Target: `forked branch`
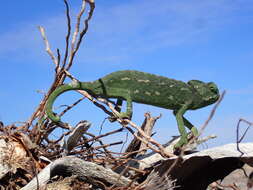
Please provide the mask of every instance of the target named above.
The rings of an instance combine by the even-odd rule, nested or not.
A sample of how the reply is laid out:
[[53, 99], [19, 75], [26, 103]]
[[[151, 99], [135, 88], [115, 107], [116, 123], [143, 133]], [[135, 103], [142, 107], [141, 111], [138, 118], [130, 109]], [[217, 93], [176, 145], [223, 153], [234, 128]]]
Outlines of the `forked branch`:
[[[73, 62], [75, 55], [79, 48], [82, 40], [88, 29], [88, 24], [92, 17], [94, 11], [95, 5], [94, 1], [90, 0], [83, 0], [82, 3], [82, 7], [79, 13], [78, 13], [76, 25], [74, 34], [73, 35], [71, 44], [71, 50], [69, 54], [69, 48], [71, 29], [71, 23], [69, 7], [67, 0], [63, 0], [66, 7], [67, 26], [66, 43], [64, 58], [61, 66], [60, 63], [60, 57], [61, 57], [59, 48], [58, 50], [57, 48], [57, 56], [55, 56], [52, 50], [51, 50], [49, 42], [45, 33], [45, 29], [44, 28], [40, 26], [39, 29], [41, 33], [43, 40], [45, 44], [46, 52], [48, 53], [52, 60], [55, 66], [56, 74], [53, 82], [50, 88], [39, 105], [34, 112], [31, 117], [27, 122], [25, 126], [24, 127], [26, 131], [30, 126], [31, 126], [33, 121], [37, 118], [39, 118], [39, 120], [43, 117], [44, 113], [45, 105], [47, 101], [49, 96], [53, 91], [56, 88], [63, 83], [67, 75], [69, 78], [74, 79], [70, 73], [68, 71], [71, 67], [73, 64]], [[83, 28], [80, 33], [80, 28], [81, 18], [84, 13], [85, 9], [85, 5], [87, 2], [90, 6], [90, 10], [87, 19], [85, 19], [84, 23], [84, 28]], [[37, 133], [38, 124], [33, 129], [33, 134]], [[77, 43], [76, 41], [79, 33], [79, 37]], [[67, 64], [67, 60], [69, 60], [68, 62]]]

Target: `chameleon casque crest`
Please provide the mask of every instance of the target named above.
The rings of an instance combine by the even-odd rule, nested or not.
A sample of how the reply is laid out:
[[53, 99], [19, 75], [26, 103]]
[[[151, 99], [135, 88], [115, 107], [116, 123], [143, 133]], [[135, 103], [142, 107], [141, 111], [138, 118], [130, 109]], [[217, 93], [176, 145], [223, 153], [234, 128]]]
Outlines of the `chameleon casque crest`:
[[120, 112], [119, 118], [131, 118], [132, 114], [132, 102], [146, 104], [168, 109], [172, 110], [176, 118], [178, 127], [181, 137], [179, 141], [175, 146], [175, 148], [179, 148], [188, 142], [185, 126], [190, 129], [194, 136], [198, 135], [197, 129], [183, 116], [186, 111], [198, 109], [214, 103], [219, 99], [219, 91], [215, 83], [211, 82], [206, 83], [198, 80], [191, 80], [186, 83], [185, 82], [165, 77], [143, 72], [130, 70], [125, 70], [121, 71], [117, 71], [109, 74], [97, 80], [90, 82], [76, 82], [68, 84], [65, 84], [57, 88], [49, 97], [46, 107], [46, 115], [54, 122], [60, 122], [60, 117], [54, 114], [52, 110], [53, 103], [58, 96], [63, 93], [70, 90], [84, 90], [94, 97], [113, 98], [117, 98], [117, 104], [122, 104], [122, 101], [126, 101], [127, 105], [126, 112]]

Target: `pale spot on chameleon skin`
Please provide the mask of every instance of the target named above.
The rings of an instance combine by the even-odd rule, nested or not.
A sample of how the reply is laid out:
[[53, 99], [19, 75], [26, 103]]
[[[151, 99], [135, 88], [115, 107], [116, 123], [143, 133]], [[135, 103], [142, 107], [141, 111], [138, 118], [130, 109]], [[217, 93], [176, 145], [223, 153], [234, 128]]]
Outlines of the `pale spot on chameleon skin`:
[[175, 86], [173, 85], [168, 86], [171, 88]]
[[130, 78], [126, 77], [122, 78], [120, 79], [122, 80], [132, 80]]
[[152, 94], [150, 92], [146, 91], [145, 90], [145, 94], [150, 96]]
[[174, 100], [174, 98], [171, 94], [168, 98], [168, 99], [173, 100]]
[[139, 93], [139, 90], [135, 90], [134, 93], [135, 94]]
[[212, 99], [212, 97], [211, 96], [203, 98], [204, 100], [208, 101]]
[[160, 95], [160, 92], [156, 91], [155, 92], [156, 95]]
[[184, 88], [179, 89], [183, 91], [188, 90], [188, 88], [186, 88], [182, 87]]
[[151, 81], [149, 80], [143, 80], [141, 79], [136, 81], [141, 82], [147, 83]]
[[79, 83], [77, 80], [72, 80], [70, 84], [69, 85], [74, 88], [78, 87]]
[[164, 82], [162, 82], [158, 84], [162, 85], [165, 85], [167, 83]]

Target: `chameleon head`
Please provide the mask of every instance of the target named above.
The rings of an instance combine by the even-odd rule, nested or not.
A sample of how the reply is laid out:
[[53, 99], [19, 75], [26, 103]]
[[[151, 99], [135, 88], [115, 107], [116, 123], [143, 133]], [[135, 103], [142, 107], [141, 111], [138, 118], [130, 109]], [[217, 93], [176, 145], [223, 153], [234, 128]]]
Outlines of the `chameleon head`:
[[214, 103], [218, 100], [220, 96], [219, 94], [219, 90], [216, 84], [212, 82], [205, 83], [201, 81], [197, 80], [190, 80], [189, 82], [188, 80], [188, 85], [192, 87], [193, 90], [195, 95], [196, 95], [194, 100], [193, 101], [193, 109], [197, 109]]

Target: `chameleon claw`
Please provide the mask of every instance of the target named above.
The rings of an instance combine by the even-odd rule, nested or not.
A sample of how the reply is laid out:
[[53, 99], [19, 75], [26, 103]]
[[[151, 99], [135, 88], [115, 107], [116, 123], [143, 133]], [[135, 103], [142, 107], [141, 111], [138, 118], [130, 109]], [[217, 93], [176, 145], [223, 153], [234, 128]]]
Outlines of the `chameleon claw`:
[[[175, 144], [174, 149], [174, 153], [177, 155], [179, 155], [181, 151], [181, 149], [184, 145], [188, 144], [189, 140], [188, 142], [188, 137], [181, 137], [179, 141]], [[197, 128], [193, 127], [191, 130], [192, 133], [191, 138], [196, 137], [199, 135]]]
[[193, 127], [191, 130], [192, 133], [194, 137], [197, 137], [199, 134], [197, 128]]
[[175, 144], [174, 149], [178, 149], [184, 146], [182, 145], [186, 145], [188, 142], [187, 138], [188, 137], [184, 138], [181, 137], [179, 141]]
[[108, 116], [108, 120], [111, 122], [115, 122], [117, 119], [118, 118], [114, 116], [110, 116], [109, 118]]
[[122, 119], [127, 119], [131, 120], [131, 116], [128, 116], [130, 115], [125, 112], [121, 112], [119, 115], [119, 118]]
[[117, 118], [125, 120], [123, 119], [129, 119], [130, 121], [131, 117], [129, 116], [130, 115], [124, 112], [123, 112], [121, 113], [120, 113], [116, 116], [112, 116], [108, 118], [110, 122], [114, 122], [118, 119]]

